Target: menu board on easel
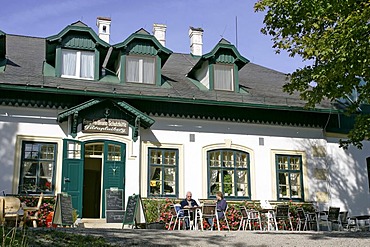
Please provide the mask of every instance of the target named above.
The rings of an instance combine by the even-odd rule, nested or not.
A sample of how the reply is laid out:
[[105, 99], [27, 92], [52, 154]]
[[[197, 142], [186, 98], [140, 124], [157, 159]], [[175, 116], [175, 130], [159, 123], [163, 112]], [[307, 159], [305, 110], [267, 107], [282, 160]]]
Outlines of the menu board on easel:
[[54, 213], [52, 221], [52, 224], [60, 225], [65, 226], [69, 226], [73, 225], [73, 214], [72, 201], [71, 196], [66, 193], [58, 193], [57, 195], [57, 199], [55, 204]]
[[136, 227], [140, 220], [140, 211], [143, 215], [146, 223], [145, 211], [144, 210], [142, 201], [140, 195], [136, 195], [134, 194], [131, 196], [129, 196], [124, 216], [122, 229], [125, 225], [132, 225], [132, 227]]
[[105, 213], [106, 217], [106, 222], [109, 223], [122, 223], [123, 221], [125, 211], [123, 209], [123, 189], [113, 188], [109, 189], [106, 189], [105, 192], [106, 201], [106, 205], [105, 209], [106, 209]]

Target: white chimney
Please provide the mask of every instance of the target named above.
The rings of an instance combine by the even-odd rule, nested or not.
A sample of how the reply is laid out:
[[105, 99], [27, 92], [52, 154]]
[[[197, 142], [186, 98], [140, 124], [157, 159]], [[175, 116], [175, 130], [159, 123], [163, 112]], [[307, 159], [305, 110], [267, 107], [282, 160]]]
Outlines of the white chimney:
[[164, 46], [165, 46], [166, 38], [166, 25], [164, 24], [153, 24], [153, 34], [158, 41]]
[[203, 30], [202, 28], [198, 28], [190, 27], [189, 29], [190, 47], [190, 53], [196, 56], [202, 56], [202, 47], [203, 43], [202, 39], [203, 35]]
[[97, 20], [96, 24], [98, 28], [99, 38], [108, 43], [109, 43], [110, 37], [110, 30], [111, 18], [107, 17], [97, 17]]

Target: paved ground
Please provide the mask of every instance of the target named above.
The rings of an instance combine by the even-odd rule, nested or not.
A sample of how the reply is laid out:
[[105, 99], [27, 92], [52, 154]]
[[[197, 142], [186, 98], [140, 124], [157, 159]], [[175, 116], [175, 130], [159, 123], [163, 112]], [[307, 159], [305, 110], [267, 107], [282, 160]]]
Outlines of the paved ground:
[[137, 229], [117, 229], [73, 228], [58, 228], [62, 231], [71, 232], [82, 234], [101, 236], [113, 245], [120, 246], [159, 246], [163, 247], [168, 246], [231, 246], [235, 247], [248, 246], [287, 246], [291, 247], [296, 246], [345, 246], [364, 247], [370, 246], [370, 232], [346, 232], [348, 231], [318, 232], [309, 231], [303, 232], [297, 232], [281, 231], [277, 232], [255, 231], [233, 231], [229, 232], [225, 231], [220, 232], [216, 231], [171, 231], [159, 230]]

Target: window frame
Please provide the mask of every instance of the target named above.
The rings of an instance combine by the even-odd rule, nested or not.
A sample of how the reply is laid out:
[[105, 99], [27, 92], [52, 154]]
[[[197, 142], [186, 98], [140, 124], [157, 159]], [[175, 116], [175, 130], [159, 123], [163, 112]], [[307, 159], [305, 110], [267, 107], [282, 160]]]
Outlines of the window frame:
[[[54, 194], [56, 187], [56, 171], [57, 167], [58, 149], [58, 142], [53, 142], [33, 141], [23, 140], [21, 143], [20, 169], [19, 175], [18, 192], [20, 194], [40, 194], [41, 192], [45, 194]], [[41, 147], [44, 145], [52, 145], [54, 149], [53, 152], [53, 159], [43, 159], [38, 155], [37, 159], [27, 158], [25, 157], [26, 149], [26, 145], [31, 145], [32, 148], [34, 144], [39, 146], [37, 152], [41, 153]], [[24, 170], [24, 162], [29, 162], [38, 163], [36, 167], [35, 176], [29, 176], [31, 177], [35, 177], [36, 181], [35, 183], [36, 185], [35, 190], [29, 190], [25, 191], [21, 189], [24, 184], [24, 178], [27, 176], [23, 176]], [[37, 188], [37, 186], [42, 178], [48, 176], [41, 176], [40, 173], [41, 168], [40, 165], [41, 162], [52, 162], [53, 166], [53, 170], [51, 173], [51, 181], [50, 190], [41, 190]], [[32, 153], [33, 149], [31, 152]]]
[[[147, 175], [147, 197], [159, 197], [164, 198], [162, 197], [178, 198], [179, 193], [179, 149], [175, 148], [162, 148], [148, 147], [148, 156]], [[160, 168], [162, 172], [165, 168], [175, 168], [175, 175], [174, 179], [175, 185], [175, 190], [173, 194], [166, 194], [164, 188], [165, 183], [166, 181], [163, 175], [160, 179], [161, 181], [160, 193], [159, 194], [155, 194], [151, 193], [151, 171], [150, 173], [152, 167], [159, 168]], [[175, 152], [175, 166], [167, 165], [162, 161], [166, 158], [163, 154], [167, 151], [171, 151]], [[158, 151], [162, 152], [162, 160], [161, 164], [154, 164], [150, 161], [152, 160], [151, 151]]]
[[[235, 82], [234, 69], [235, 69], [233, 64], [226, 64], [220, 63], [216, 63], [214, 64], [213, 65], [213, 89], [219, 91], [227, 91], [231, 92], [235, 90]], [[231, 82], [230, 89], [220, 88], [216, 86], [220, 83], [217, 83], [216, 71], [218, 68], [216, 67], [226, 68], [230, 69], [230, 71], [231, 79], [230, 77]]]
[[[305, 197], [304, 196], [304, 190], [305, 192], [304, 183], [304, 166], [303, 159], [304, 159], [303, 155], [297, 154], [292, 154], [276, 153], [275, 155], [275, 159], [276, 181], [276, 191], [277, 201], [288, 201], [286, 200], [292, 201], [303, 202]], [[288, 173], [288, 184], [289, 196], [283, 197], [285, 196], [280, 196], [279, 171], [280, 172], [281, 171], [287, 173]], [[300, 197], [295, 197], [291, 195], [292, 187], [293, 186], [291, 182], [291, 174], [299, 174], [300, 190]], [[287, 157], [288, 159], [287, 168], [289, 169], [280, 169], [279, 166], [279, 157]], [[299, 160], [300, 168], [299, 170], [293, 169], [291, 169], [291, 159], [293, 158], [298, 158]]]
[[[216, 198], [216, 196], [211, 194], [210, 185], [211, 183], [210, 178], [211, 170], [219, 170], [216, 168], [219, 168], [220, 172], [229, 171], [234, 171], [233, 186], [234, 189], [233, 194], [235, 195], [227, 195], [225, 192], [224, 180], [224, 176], [221, 176], [221, 180], [220, 182], [222, 188], [218, 190], [221, 191], [226, 199], [239, 200], [244, 200], [252, 198], [251, 191], [251, 154], [248, 152], [236, 149], [228, 148], [221, 148], [217, 149], [212, 149], [207, 151], [207, 198]], [[238, 196], [237, 175], [237, 171], [245, 171], [247, 178], [247, 188], [246, 192], [249, 195]], [[221, 164], [220, 166], [211, 168], [210, 163], [210, 155], [214, 152], [221, 152], [221, 156], [220, 160]], [[246, 155], [247, 163], [247, 167], [245, 168], [235, 167], [237, 154], [236, 153], [242, 154]], [[233, 152], [233, 162], [234, 166], [232, 168], [228, 168], [222, 165], [227, 161], [223, 159], [224, 155], [223, 152]]]
[[[129, 83], [135, 83], [149, 85], [156, 85], [156, 78], [157, 74], [156, 67], [157, 60], [155, 56], [150, 56], [130, 55], [126, 55], [125, 62], [125, 81]], [[129, 70], [128, 66], [129, 66], [128, 60], [131, 59], [135, 59], [139, 60], [139, 80], [137, 81], [133, 81], [129, 80]], [[144, 82], [145, 74], [146, 70], [144, 68], [144, 59], [151, 59], [153, 62], [153, 82]], [[141, 82], [140, 80], [141, 78]]]
[[[61, 58], [60, 74], [62, 78], [85, 79], [83, 80], [94, 80], [95, 68], [95, 61], [96, 57], [95, 56], [95, 52], [93, 51], [80, 50], [68, 49], [62, 48], [61, 51]], [[63, 69], [64, 65], [63, 60], [63, 54], [66, 52], [75, 52], [76, 56], [76, 66], [75, 71], [76, 69], [75, 75], [67, 75], [63, 74]], [[93, 56], [92, 69], [92, 77], [81, 77], [81, 62], [82, 54], [88, 54]]]

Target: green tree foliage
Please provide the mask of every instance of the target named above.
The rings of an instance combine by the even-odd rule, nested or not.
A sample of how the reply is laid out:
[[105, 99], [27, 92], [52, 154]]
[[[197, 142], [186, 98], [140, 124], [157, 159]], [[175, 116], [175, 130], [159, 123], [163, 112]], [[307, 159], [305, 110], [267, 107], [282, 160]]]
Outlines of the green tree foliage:
[[[341, 140], [341, 146], [345, 148], [352, 144], [359, 148], [363, 147], [360, 141], [370, 139], [370, 115], [358, 112], [362, 103], [368, 103], [370, 95], [370, 67], [369, 63], [370, 55], [370, 0], [259, 0], [255, 5], [255, 10], [266, 13], [264, 20], [265, 26], [261, 29], [262, 33], [272, 36], [273, 46], [278, 54], [282, 50], [287, 51], [290, 56], [300, 56], [308, 65], [292, 73], [290, 82], [284, 86], [284, 91], [290, 93], [299, 92], [302, 99], [307, 102], [307, 107], [313, 107], [324, 100], [329, 100], [333, 102], [337, 99], [348, 97], [356, 89], [359, 95], [346, 109], [346, 114], [356, 114], [356, 122], [346, 141]], [[361, 79], [367, 83], [360, 83]]]

